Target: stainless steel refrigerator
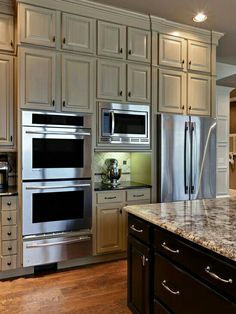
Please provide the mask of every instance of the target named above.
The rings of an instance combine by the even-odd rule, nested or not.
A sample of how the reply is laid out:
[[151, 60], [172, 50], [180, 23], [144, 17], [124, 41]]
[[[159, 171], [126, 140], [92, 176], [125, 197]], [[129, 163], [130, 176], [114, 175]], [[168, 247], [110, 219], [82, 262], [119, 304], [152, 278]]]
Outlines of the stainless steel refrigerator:
[[182, 200], [188, 200], [208, 198], [215, 198], [216, 194], [216, 120], [208, 117], [185, 116], [170, 114], [158, 114], [157, 117], [157, 199], [158, 202], [166, 202]]

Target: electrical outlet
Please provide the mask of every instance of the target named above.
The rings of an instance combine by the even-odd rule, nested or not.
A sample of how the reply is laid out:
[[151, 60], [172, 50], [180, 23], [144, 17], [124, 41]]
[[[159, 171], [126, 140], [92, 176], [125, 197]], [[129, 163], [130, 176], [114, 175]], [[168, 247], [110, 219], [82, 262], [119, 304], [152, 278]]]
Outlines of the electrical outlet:
[[123, 165], [127, 165], [127, 161], [125, 160], [123, 160]]

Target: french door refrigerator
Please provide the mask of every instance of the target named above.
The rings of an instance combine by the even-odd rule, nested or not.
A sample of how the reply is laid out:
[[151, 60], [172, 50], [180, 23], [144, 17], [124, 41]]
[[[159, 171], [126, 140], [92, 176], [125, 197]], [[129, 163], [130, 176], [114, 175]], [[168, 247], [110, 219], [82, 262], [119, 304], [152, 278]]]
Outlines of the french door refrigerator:
[[216, 194], [216, 120], [208, 117], [185, 116], [170, 114], [157, 114], [157, 192], [157, 202], [167, 202], [183, 200], [188, 200], [208, 198], [215, 198]]

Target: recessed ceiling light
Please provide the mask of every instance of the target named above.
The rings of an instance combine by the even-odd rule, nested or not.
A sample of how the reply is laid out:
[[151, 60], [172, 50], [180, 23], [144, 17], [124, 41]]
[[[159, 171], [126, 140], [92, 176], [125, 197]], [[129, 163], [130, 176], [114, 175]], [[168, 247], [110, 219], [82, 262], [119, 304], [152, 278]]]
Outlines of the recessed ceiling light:
[[205, 14], [201, 12], [199, 13], [195, 16], [193, 17], [193, 21], [196, 22], [201, 23], [199, 22], [203, 22], [207, 19], [207, 15], [205, 15]]

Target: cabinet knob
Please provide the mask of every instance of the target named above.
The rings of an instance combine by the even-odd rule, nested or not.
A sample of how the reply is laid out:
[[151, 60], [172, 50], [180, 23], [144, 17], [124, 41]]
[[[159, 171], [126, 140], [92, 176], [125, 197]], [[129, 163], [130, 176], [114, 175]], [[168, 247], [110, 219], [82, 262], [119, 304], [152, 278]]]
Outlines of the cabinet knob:
[[7, 234], [8, 236], [12, 236], [10, 235], [13, 233], [9, 232]]
[[7, 262], [7, 265], [10, 266], [11, 264], [11, 262]]
[[123, 94], [122, 90], [121, 92], [120, 90], [120, 96], [124, 95]]
[[130, 56], [132, 52], [131, 50], [131, 48], [128, 52], [128, 53]]
[[11, 206], [11, 201], [8, 201], [7, 204], [9, 206]]
[[56, 39], [54, 35], [52, 38], [53, 43], [54, 42], [55, 42]]
[[190, 110], [193, 108], [190, 106], [187, 108]]
[[128, 95], [130, 98], [131, 96], [131, 92], [129, 90]]
[[123, 53], [123, 49], [121, 47], [120, 49], [120, 53], [122, 54]]
[[8, 247], [8, 251], [11, 251], [12, 249], [12, 247]]
[[67, 43], [66, 42], [66, 38], [64, 36], [63, 40], [63, 44]]
[[11, 217], [7, 217], [7, 220], [10, 221], [11, 221], [12, 218]]

